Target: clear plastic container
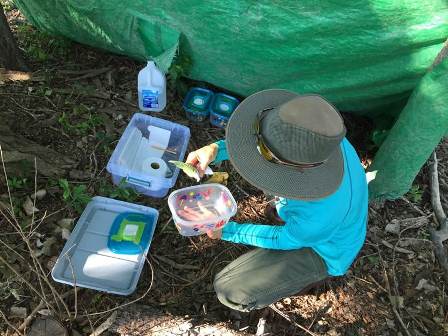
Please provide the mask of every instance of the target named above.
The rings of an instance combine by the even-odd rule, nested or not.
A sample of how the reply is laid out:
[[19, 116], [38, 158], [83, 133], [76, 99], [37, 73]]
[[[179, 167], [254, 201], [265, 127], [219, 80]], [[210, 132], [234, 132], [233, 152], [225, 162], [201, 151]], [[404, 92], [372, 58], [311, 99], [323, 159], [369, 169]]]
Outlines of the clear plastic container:
[[201, 88], [192, 88], [187, 94], [183, 104], [184, 110], [186, 111], [186, 115], [189, 120], [196, 123], [201, 123], [208, 119], [209, 115], [209, 107], [213, 98], [213, 92], [209, 90]]
[[140, 71], [138, 75], [138, 101], [140, 110], [145, 111], [161, 112], [166, 107], [166, 78], [164, 73], [158, 69], [153, 61], [148, 61], [147, 66]]
[[112, 174], [112, 180], [115, 185], [132, 188], [139, 193], [149, 196], [160, 198], [165, 197], [169, 190], [175, 184], [180, 170], [168, 161], [173, 160], [182, 161], [186, 152], [190, 136], [190, 131], [188, 127], [176, 123], [142, 114], [137, 112], [132, 118], [119, 141], [107, 165], [108, 172]]
[[[168, 199], [168, 204], [173, 217], [174, 222], [181, 235], [186, 236], [195, 236], [211, 231], [223, 228], [228, 222], [230, 218], [236, 214], [237, 210], [237, 204], [229, 190], [225, 187], [219, 184], [204, 184], [177, 190], [171, 193]], [[183, 212], [186, 207], [190, 210], [199, 212], [205, 208], [207, 212], [206, 218], [199, 220], [193, 220], [186, 218]], [[201, 207], [197, 204], [201, 202]]]
[[222, 128], [225, 128], [230, 117], [240, 102], [235, 98], [231, 96], [221, 93], [219, 93], [214, 95], [212, 102], [209, 109], [210, 111], [210, 123], [214, 126]]
[[[98, 196], [93, 198], [86, 207], [69, 237], [53, 268], [51, 273], [54, 280], [61, 283], [73, 285], [121, 295], [129, 295], [135, 290], [148, 253], [158, 218], [158, 211], [152, 208]], [[127, 254], [125, 250], [114, 252], [109, 245], [114, 222], [122, 216], [131, 214], [145, 218], [145, 233], [138, 245], [139, 249]]]

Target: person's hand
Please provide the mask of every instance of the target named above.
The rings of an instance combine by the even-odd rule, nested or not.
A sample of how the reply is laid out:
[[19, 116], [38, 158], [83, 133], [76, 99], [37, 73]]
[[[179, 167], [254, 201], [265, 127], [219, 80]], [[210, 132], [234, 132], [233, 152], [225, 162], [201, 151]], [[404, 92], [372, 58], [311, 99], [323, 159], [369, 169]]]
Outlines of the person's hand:
[[221, 239], [222, 235], [222, 229], [219, 229], [217, 230], [212, 231], [212, 230], [207, 231], [207, 236], [211, 239]]
[[205, 146], [190, 153], [187, 158], [186, 163], [191, 164], [197, 168], [200, 177], [202, 178], [208, 165], [213, 161], [214, 161], [217, 155], [218, 151], [218, 147], [214, 142], [212, 144]]
[[214, 218], [216, 215], [205, 207], [201, 202], [197, 202], [198, 210], [196, 210], [187, 206], [186, 206], [181, 210], [178, 211], [178, 215], [182, 217], [184, 219], [190, 221], [201, 221]]

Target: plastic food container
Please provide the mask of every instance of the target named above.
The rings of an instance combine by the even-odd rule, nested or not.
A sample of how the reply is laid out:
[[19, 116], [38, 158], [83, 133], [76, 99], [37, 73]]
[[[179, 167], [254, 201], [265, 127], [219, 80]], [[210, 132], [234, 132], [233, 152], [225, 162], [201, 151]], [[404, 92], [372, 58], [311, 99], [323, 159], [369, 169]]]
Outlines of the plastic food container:
[[201, 88], [192, 88], [188, 93], [183, 103], [183, 107], [186, 112], [187, 118], [193, 122], [198, 123], [204, 122], [209, 116], [209, 107], [213, 98], [213, 92], [209, 90]]
[[[207, 231], [220, 229], [226, 225], [230, 218], [236, 214], [237, 209], [237, 205], [230, 191], [225, 187], [219, 184], [204, 184], [177, 190], [171, 193], [168, 199], [168, 204], [174, 220], [175, 224], [181, 235], [186, 236], [196, 236], [207, 232]], [[189, 210], [204, 213], [200, 210], [205, 208], [208, 216], [201, 220], [192, 220], [186, 217], [184, 213], [186, 206]]]
[[221, 93], [219, 93], [214, 95], [212, 102], [209, 109], [210, 111], [210, 123], [214, 126], [222, 128], [225, 128], [229, 119], [231, 115], [239, 104], [239, 100], [231, 96]]
[[[123, 295], [130, 295], [135, 289], [148, 253], [158, 218], [158, 211], [152, 208], [102, 197], [94, 197], [86, 207], [59, 256], [57, 261], [51, 272], [53, 279], [58, 282]], [[114, 227], [115, 223], [119, 223], [123, 231], [120, 235]], [[111, 250], [111, 242], [113, 242], [113, 247]], [[118, 238], [114, 235], [122, 236]]]
[[115, 185], [132, 188], [139, 193], [149, 196], [160, 198], [165, 197], [169, 190], [175, 184], [180, 170], [168, 161], [173, 160], [183, 161], [190, 136], [190, 131], [188, 127], [165, 120], [138, 113], [135, 113], [119, 141], [107, 165], [107, 169], [112, 175], [112, 180]]

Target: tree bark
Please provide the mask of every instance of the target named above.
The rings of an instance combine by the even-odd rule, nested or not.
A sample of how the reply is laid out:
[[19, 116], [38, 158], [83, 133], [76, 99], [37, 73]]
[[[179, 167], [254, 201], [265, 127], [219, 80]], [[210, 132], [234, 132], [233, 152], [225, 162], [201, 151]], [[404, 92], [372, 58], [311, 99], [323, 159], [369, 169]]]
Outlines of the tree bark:
[[40, 175], [47, 176], [56, 177], [64, 175], [66, 170], [73, 167], [74, 163], [71, 159], [64, 156], [49, 148], [45, 147], [26, 139], [19, 135], [12, 132], [7, 125], [0, 125], [0, 145], [7, 172], [16, 176], [24, 176], [34, 173], [35, 159], [37, 164], [37, 170]]
[[2, 5], [0, 3], [0, 66], [10, 70], [16, 70], [27, 71], [29, 70], [22, 56], [22, 54], [17, 45], [6, 18]]

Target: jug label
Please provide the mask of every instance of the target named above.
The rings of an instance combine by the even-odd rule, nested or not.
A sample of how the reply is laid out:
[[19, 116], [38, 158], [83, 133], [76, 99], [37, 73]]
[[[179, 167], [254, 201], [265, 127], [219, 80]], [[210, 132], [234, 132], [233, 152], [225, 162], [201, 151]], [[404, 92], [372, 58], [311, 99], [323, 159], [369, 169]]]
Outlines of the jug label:
[[158, 99], [159, 97], [159, 92], [154, 90], [142, 90], [142, 93], [143, 107], [148, 108], [155, 108], [159, 107]]

